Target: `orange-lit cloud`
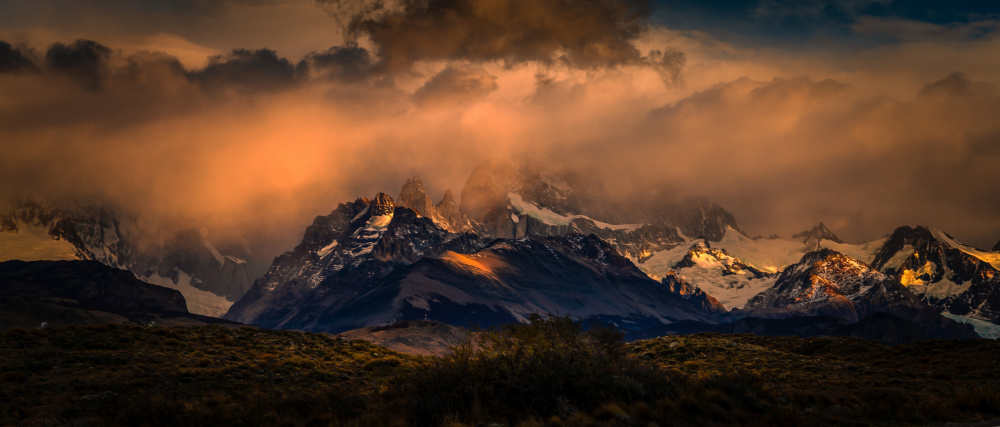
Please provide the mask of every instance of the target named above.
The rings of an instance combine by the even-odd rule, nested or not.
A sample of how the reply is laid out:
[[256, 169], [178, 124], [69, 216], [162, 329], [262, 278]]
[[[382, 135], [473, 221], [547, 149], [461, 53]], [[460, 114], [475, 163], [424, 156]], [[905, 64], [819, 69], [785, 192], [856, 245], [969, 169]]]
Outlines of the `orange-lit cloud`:
[[[735, 213], [743, 228], [753, 233], [792, 233], [823, 220], [847, 240], [875, 238], [899, 225], [920, 223], [940, 227], [971, 243], [988, 246], [1000, 235], [1000, 187], [993, 182], [1000, 173], [1000, 94], [997, 87], [1000, 42], [987, 37], [969, 41], [919, 39], [845, 54], [742, 48], [724, 44], [710, 35], [656, 28], [632, 38], [597, 68], [584, 63], [541, 60], [527, 53], [498, 54], [488, 49], [474, 55], [452, 45], [441, 55], [415, 50], [403, 71], [391, 72], [377, 65], [404, 47], [373, 36], [371, 45], [341, 45], [291, 57], [270, 49], [206, 50], [201, 61], [172, 54], [62, 40], [63, 47], [52, 51], [47, 41], [15, 43], [0, 51], [0, 141], [5, 141], [0, 162], [0, 194], [34, 193], [50, 199], [103, 200], [137, 213], [157, 227], [198, 225], [223, 236], [259, 232], [291, 246], [313, 216], [328, 213], [338, 203], [384, 190], [393, 195], [408, 176], [420, 175], [435, 200], [449, 187], [457, 193], [477, 161], [537, 162], [557, 170], [602, 174], [609, 189], [623, 198], [668, 186], [679, 194], [705, 194]], [[553, 34], [556, 46], [567, 43]]]

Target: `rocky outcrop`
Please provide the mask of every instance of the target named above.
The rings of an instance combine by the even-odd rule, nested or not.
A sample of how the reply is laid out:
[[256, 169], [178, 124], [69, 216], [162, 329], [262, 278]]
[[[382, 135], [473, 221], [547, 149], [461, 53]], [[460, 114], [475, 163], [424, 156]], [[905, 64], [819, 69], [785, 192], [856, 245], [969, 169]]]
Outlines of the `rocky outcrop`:
[[896, 229], [875, 256], [871, 266], [893, 276], [940, 312], [945, 312], [1000, 324], [1000, 273], [994, 265], [987, 261], [993, 255], [962, 244], [942, 231], [917, 226], [913, 228], [905, 226]]
[[427, 195], [420, 178], [416, 176], [406, 181], [403, 186], [397, 201], [398, 205], [414, 210], [417, 214], [430, 218], [440, 227], [447, 231], [459, 233], [470, 232], [477, 232], [481, 234], [482, 228], [475, 224], [462, 214], [451, 190], [446, 191], [443, 198], [437, 205], [433, 204], [431, 198]]
[[824, 249], [804, 255], [800, 262], [785, 269], [772, 287], [751, 299], [743, 310], [737, 313], [742, 317], [785, 318], [785, 317], [826, 315], [843, 318], [852, 323], [878, 312], [888, 313], [916, 323], [927, 338], [960, 338], [972, 336], [971, 328], [945, 318], [908, 290], [893, 277], [885, 275], [863, 263], [828, 249]]
[[671, 292], [680, 296], [685, 299], [694, 303], [708, 311], [712, 312], [721, 313], [728, 311], [716, 298], [706, 293], [696, 286], [690, 284], [679, 277], [672, 271], [669, 271], [661, 281]]

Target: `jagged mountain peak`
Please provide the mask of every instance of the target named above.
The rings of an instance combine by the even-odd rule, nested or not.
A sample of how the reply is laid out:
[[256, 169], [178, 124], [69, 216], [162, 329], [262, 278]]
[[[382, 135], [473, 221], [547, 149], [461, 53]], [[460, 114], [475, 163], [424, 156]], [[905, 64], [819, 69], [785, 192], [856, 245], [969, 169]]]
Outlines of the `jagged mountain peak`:
[[412, 209], [421, 215], [431, 217], [436, 213], [431, 198], [427, 195], [424, 187], [419, 177], [415, 176], [406, 181], [403, 186], [397, 199], [398, 205]]
[[379, 192], [371, 201], [369, 205], [369, 211], [372, 216], [377, 216], [392, 215], [396, 206], [392, 198], [385, 193]]
[[786, 268], [772, 287], [751, 299], [740, 314], [745, 317], [785, 318], [796, 316], [830, 315], [856, 322], [874, 313], [881, 312], [892, 314], [914, 322], [926, 338], [958, 338], [975, 337], [970, 328], [945, 318], [907, 289], [895, 278], [884, 274], [862, 262], [830, 249], [823, 249], [805, 254], [798, 263]]
[[1000, 240], [998, 240], [998, 241], [990, 250], [993, 252], [1000, 252]]
[[810, 240], [829, 240], [838, 243], [845, 243], [841, 239], [822, 222], [810, 229], [793, 235], [792, 238], [802, 238], [804, 243]]
[[912, 227], [908, 226], [902, 226], [895, 229], [890, 235], [888, 239], [876, 253], [871, 264], [875, 269], [884, 270], [888, 268], [897, 269], [905, 262], [907, 258], [915, 254], [945, 251], [950, 246], [936, 237], [941, 236], [946, 236], [946, 234], [923, 226]]
[[985, 252], [966, 245], [941, 230], [921, 226], [913, 227], [904, 226], [896, 229], [876, 254], [872, 262], [873, 267], [893, 275], [905, 286], [939, 311], [1000, 324], [1000, 272], [1000, 256], [994, 252]]
[[444, 195], [439, 203], [434, 207], [440, 208], [444, 206], [451, 206], [453, 205], [457, 207], [457, 203], [455, 199], [453, 191], [450, 189], [446, 189]]

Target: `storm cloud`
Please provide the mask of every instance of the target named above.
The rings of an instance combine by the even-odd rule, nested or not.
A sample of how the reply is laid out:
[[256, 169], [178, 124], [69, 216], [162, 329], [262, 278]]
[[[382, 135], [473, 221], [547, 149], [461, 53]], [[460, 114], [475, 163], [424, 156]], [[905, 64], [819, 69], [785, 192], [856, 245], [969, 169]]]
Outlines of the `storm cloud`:
[[365, 37], [378, 48], [379, 68], [392, 72], [409, 69], [414, 62], [459, 59], [471, 61], [502, 61], [509, 66], [525, 62], [557, 63], [580, 68], [599, 68], [639, 63], [643, 56], [633, 43], [645, 32], [651, 7], [647, 0], [500, 0], [488, 1], [466, 0], [402, 0], [396, 4], [379, 2], [351, 2], [347, 0], [318, 0], [334, 9], [344, 23], [347, 36], [355, 39]]

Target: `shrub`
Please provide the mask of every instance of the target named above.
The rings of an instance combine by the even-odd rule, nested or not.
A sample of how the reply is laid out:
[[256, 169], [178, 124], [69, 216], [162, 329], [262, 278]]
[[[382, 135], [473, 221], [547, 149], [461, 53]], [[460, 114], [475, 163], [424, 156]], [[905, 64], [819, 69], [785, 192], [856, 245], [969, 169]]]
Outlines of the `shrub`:
[[416, 372], [399, 384], [398, 392], [413, 396], [411, 420], [424, 420], [429, 425], [441, 424], [440, 414], [454, 414], [468, 421], [492, 421], [505, 420], [510, 424], [532, 417], [544, 419], [555, 415], [568, 416], [572, 408], [593, 408], [607, 402], [630, 402], [642, 399], [654, 399], [671, 393], [669, 381], [663, 381], [666, 374], [654, 366], [628, 354], [621, 332], [601, 327], [583, 330], [582, 326], [569, 318], [532, 316], [529, 323], [506, 325], [481, 332], [464, 344], [453, 348], [450, 353], [437, 360], [427, 369]]

